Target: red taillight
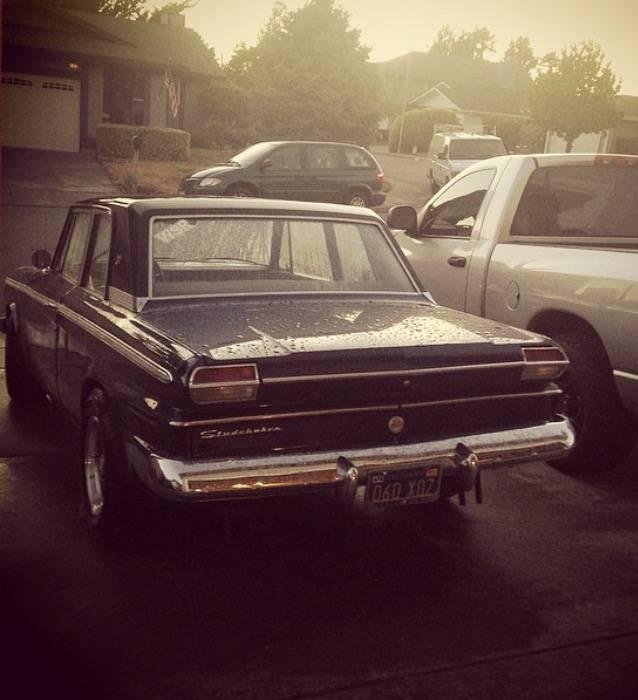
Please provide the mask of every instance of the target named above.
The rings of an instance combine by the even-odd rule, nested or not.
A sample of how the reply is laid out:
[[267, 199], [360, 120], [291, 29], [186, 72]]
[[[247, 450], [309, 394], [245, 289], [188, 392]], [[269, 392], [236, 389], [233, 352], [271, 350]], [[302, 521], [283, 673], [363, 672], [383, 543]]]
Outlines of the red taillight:
[[376, 178], [379, 183], [380, 184], [382, 185], [384, 180], [384, 176], [383, 172], [378, 172]]
[[195, 403], [211, 403], [255, 400], [259, 383], [259, 378], [256, 365], [251, 364], [243, 365], [226, 365], [198, 367], [192, 372], [189, 382], [190, 395]]
[[522, 374], [522, 379], [554, 379], [560, 377], [567, 367], [569, 363], [563, 351], [557, 347], [539, 347], [535, 348], [523, 348], [523, 354], [525, 365]]

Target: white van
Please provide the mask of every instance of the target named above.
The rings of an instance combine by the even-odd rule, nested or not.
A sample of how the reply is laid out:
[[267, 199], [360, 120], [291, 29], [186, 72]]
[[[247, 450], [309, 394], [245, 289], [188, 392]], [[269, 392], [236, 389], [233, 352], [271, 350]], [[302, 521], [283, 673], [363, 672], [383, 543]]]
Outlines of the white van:
[[432, 193], [437, 191], [459, 173], [466, 168], [481, 160], [492, 157], [506, 155], [506, 149], [501, 139], [496, 136], [477, 133], [455, 132], [435, 132], [429, 145], [428, 156], [430, 163], [429, 179]]

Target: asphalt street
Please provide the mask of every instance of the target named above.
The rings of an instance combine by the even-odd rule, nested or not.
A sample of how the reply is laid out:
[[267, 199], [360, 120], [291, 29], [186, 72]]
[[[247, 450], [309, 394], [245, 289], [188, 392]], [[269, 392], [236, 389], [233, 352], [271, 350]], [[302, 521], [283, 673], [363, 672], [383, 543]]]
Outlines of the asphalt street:
[[634, 698], [638, 692], [638, 517], [637, 454], [615, 472], [573, 479], [537, 462], [484, 474], [484, 505], [445, 502], [424, 508], [403, 508], [373, 516], [342, 511], [332, 500], [309, 498], [159, 512], [119, 550], [98, 549], [86, 534], [78, 509], [80, 481], [75, 437], [47, 408], [17, 422], [3, 389], [0, 393], [0, 558], [3, 688], [15, 690], [5, 697], [45, 697], [282, 699], [321, 698]]

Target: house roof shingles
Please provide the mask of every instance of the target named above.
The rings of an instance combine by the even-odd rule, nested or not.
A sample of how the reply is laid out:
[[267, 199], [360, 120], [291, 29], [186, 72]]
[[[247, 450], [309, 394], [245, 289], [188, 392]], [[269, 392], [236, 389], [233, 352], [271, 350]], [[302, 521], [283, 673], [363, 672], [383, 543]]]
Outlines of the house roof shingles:
[[463, 111], [515, 115], [522, 115], [525, 100], [524, 93], [492, 85], [487, 89], [482, 84], [448, 83], [440, 84], [411, 101], [410, 105], [419, 106], [421, 100], [430, 92], [438, 90], [455, 104]]

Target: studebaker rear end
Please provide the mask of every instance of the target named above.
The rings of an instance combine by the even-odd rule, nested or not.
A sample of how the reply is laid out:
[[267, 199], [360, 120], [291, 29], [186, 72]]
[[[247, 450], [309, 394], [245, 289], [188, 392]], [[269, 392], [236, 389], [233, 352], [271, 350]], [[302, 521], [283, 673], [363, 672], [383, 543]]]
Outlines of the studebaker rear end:
[[480, 487], [480, 469], [563, 455], [574, 441], [571, 425], [560, 413], [561, 390], [554, 383], [568, 364], [561, 350], [547, 338], [437, 306], [416, 279], [382, 220], [374, 212], [343, 206], [242, 199], [99, 199], [72, 207], [51, 265], [43, 254], [9, 278], [6, 285], [7, 383], [12, 400], [25, 406], [45, 392], [74, 420], [81, 432], [87, 517], [97, 532], [122, 525], [136, 485], [166, 498], [190, 501], [230, 499], [328, 490], [351, 502], [373, 507], [427, 502]]

